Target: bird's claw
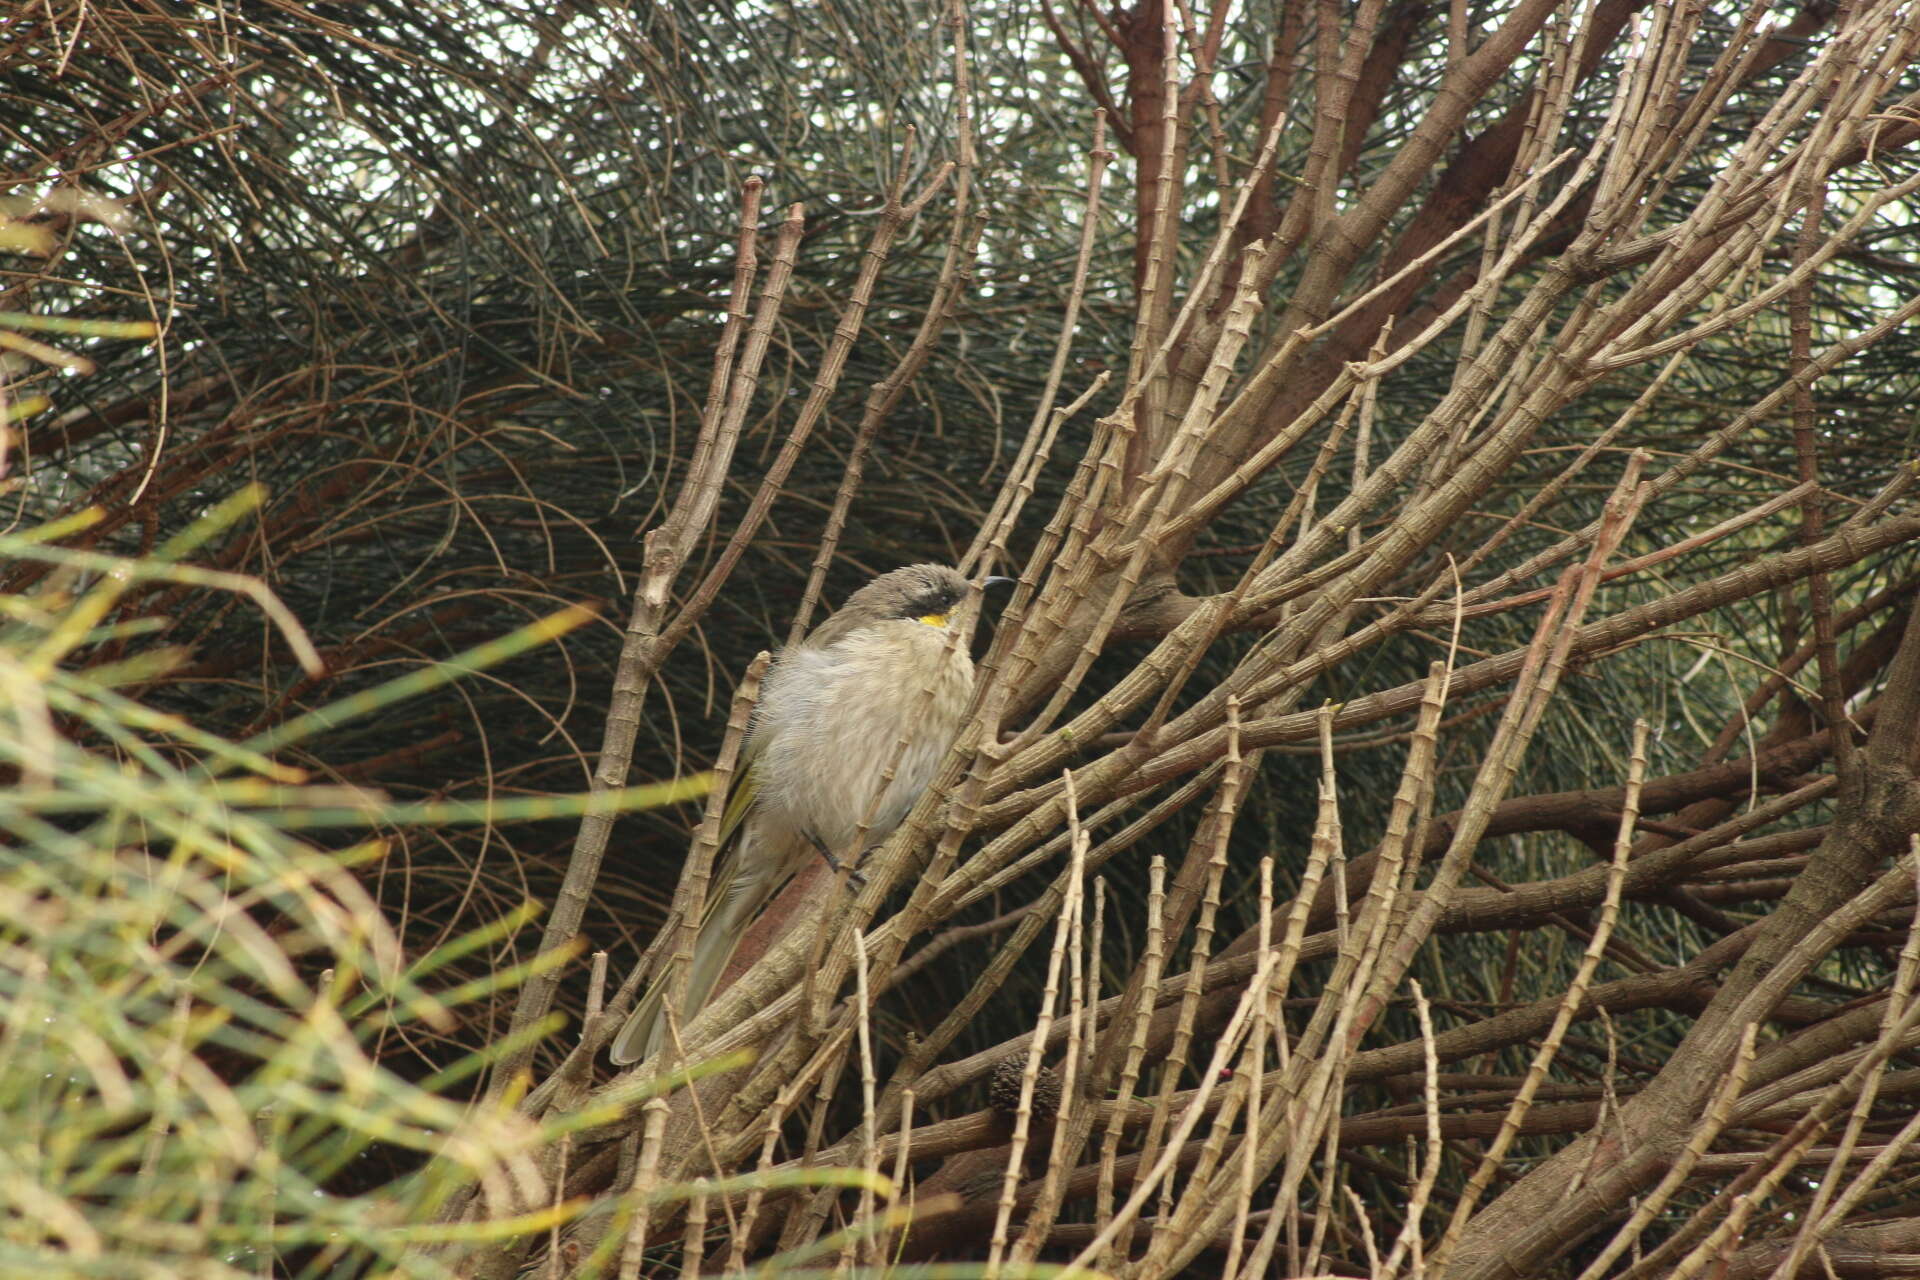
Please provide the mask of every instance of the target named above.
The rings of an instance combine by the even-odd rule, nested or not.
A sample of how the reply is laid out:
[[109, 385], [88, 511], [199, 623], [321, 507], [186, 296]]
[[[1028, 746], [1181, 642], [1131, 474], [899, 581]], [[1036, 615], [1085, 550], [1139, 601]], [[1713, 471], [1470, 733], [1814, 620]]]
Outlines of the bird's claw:
[[822, 840], [815, 834], [809, 831], [805, 836], [830, 868], [837, 873], [847, 872], [851, 884], [857, 889], [864, 889], [867, 883], [867, 877], [859, 868], [859, 864], [864, 861], [867, 851], [863, 851], [859, 857], [855, 859], [851, 867], [845, 867]]

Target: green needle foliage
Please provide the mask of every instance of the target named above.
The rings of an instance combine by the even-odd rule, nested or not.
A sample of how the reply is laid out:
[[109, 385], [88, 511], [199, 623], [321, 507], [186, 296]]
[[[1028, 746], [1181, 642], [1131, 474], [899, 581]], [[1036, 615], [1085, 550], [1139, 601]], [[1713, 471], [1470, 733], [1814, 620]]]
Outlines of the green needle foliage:
[[[467, 1054], [433, 1077], [411, 1079], [382, 1062], [392, 1040], [451, 1035], [471, 1009], [509, 992], [526, 970], [498, 969], [479, 982], [448, 986], [447, 967], [520, 929], [539, 909], [533, 902], [412, 959], [362, 881], [390, 850], [384, 838], [315, 845], [301, 830], [573, 817], [592, 808], [641, 810], [703, 796], [705, 778], [577, 795], [415, 806], [312, 778], [270, 754], [528, 652], [587, 620], [583, 611], [564, 612], [436, 665], [354, 694], [244, 743], [221, 737], [143, 699], [186, 655], [140, 626], [100, 622], [128, 586], [149, 580], [231, 588], [285, 613], [258, 583], [181, 562], [259, 505], [252, 488], [220, 503], [149, 558], [131, 559], [51, 547], [92, 518], [0, 535], [0, 556], [43, 560], [53, 569], [33, 590], [8, 598], [0, 632], [0, 760], [15, 780], [0, 798], [0, 1272], [91, 1277], [442, 1274], [421, 1243], [460, 1234], [433, 1225], [453, 1189], [526, 1180], [527, 1154], [577, 1128], [612, 1121], [653, 1090], [537, 1125], [461, 1103], [452, 1087], [485, 1066], [488, 1054]], [[518, 1186], [524, 1209], [494, 1218], [486, 1231], [544, 1230], [589, 1206]], [[87, 661], [107, 645], [125, 646], [114, 663]], [[296, 629], [286, 636], [295, 652], [311, 649]]]

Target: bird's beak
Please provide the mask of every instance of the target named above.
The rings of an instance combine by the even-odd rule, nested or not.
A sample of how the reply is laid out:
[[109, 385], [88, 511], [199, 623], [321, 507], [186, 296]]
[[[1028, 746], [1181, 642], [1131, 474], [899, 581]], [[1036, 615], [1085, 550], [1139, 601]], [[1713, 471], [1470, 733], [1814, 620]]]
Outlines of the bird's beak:
[[1002, 586], [1013, 586], [1017, 580], [1008, 576], [987, 576], [982, 582], [982, 590]]

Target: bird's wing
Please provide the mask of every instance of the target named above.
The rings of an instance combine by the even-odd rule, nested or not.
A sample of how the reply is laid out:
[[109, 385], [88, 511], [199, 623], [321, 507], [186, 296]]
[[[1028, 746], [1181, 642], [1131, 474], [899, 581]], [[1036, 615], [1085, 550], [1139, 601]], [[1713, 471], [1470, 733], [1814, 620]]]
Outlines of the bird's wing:
[[[760, 758], [764, 735], [751, 735], [744, 745], [720, 824], [718, 842], [696, 938], [686, 994], [687, 1008], [697, 1010], [706, 1000], [760, 902], [750, 900], [761, 878], [740, 875], [739, 835], [758, 795]], [[629, 1065], [662, 1049], [666, 1024], [662, 1017], [668, 973], [660, 970], [611, 1045], [611, 1059], [615, 1065]]]
[[744, 743], [718, 833], [718, 848], [725, 851], [753, 804], [759, 792], [759, 778], [758, 767], [764, 735], [752, 733]]
[[735, 895], [741, 886], [735, 884], [737, 864], [737, 839], [742, 824], [752, 809], [760, 790], [760, 765], [766, 734], [750, 732], [742, 746], [719, 827], [707, 895], [701, 918], [703, 927], [716, 914], [720, 904]]

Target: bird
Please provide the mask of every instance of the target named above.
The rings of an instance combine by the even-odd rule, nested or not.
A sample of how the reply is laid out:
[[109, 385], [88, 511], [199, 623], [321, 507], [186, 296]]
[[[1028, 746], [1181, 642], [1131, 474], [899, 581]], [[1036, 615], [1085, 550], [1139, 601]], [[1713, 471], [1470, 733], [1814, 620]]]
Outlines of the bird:
[[[679, 1019], [682, 1026], [703, 1007], [752, 921], [781, 885], [816, 851], [837, 865], [837, 857], [857, 858], [862, 819], [867, 847], [880, 843], [901, 822], [930, 782], [963, 723], [975, 679], [970, 647], [980, 599], [965, 575], [946, 565], [921, 563], [890, 570], [859, 589], [800, 641], [777, 654], [763, 682], [724, 807], [714, 868], [695, 942]], [[642, 1061], [666, 1047], [665, 979], [658, 978], [611, 1043], [610, 1058], [619, 1067]], [[1008, 584], [1012, 579], [988, 577], [982, 587]]]

